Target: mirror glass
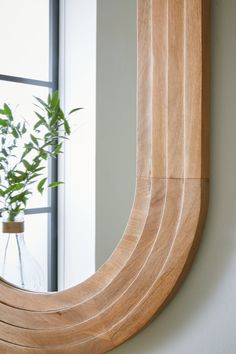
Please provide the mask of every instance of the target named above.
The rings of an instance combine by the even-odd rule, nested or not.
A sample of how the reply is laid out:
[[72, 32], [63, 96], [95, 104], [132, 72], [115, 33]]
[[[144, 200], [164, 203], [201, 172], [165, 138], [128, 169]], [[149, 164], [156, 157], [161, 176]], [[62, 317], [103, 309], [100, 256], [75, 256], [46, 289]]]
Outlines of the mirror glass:
[[[0, 57], [0, 176], [1, 180], [0, 193], [2, 222], [0, 240], [0, 274], [4, 281], [26, 290], [41, 292], [60, 291], [75, 285], [87, 279], [109, 258], [124, 232], [132, 205], [135, 186], [136, 130], [137, 37], [136, 25], [136, 0], [68, 0], [64, 1], [36, 0], [0, 0], [0, 11], [5, 14], [0, 23], [0, 35], [3, 51]], [[60, 98], [60, 106], [66, 117], [71, 110], [78, 107], [84, 108], [70, 115], [69, 121], [71, 133], [67, 138], [53, 139], [54, 145], [46, 148], [46, 156], [42, 147], [48, 127], [34, 126], [44, 115], [49, 120], [54, 116], [47, 106], [54, 104], [47, 99], [58, 89]], [[25, 185], [26, 178], [32, 178], [36, 183]], [[56, 181], [65, 182], [54, 187], [47, 186]], [[52, 156], [59, 143], [61, 152]], [[36, 97], [47, 103], [46, 109]], [[66, 129], [62, 119], [62, 126], [56, 132]], [[24, 214], [20, 209], [26, 203]], [[7, 21], [11, 15], [11, 27]], [[32, 172], [36, 161], [40, 162]], [[41, 158], [33, 160], [38, 153]], [[28, 189], [31, 194], [24, 194]], [[28, 150], [22, 158], [29, 143]]]

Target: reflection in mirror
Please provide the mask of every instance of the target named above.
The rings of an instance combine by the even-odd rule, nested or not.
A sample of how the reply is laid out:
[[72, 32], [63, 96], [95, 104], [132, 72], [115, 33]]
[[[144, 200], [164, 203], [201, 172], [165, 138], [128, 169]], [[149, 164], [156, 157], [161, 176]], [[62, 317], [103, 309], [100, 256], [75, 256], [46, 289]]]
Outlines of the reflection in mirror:
[[[16, 0], [2, 0], [0, 6], [3, 13], [10, 13], [14, 17], [11, 28], [2, 19], [0, 27], [5, 47], [12, 51], [11, 57], [4, 52], [0, 59], [0, 106], [7, 102], [18, 119], [27, 120], [28, 125], [34, 125], [34, 96], [47, 100], [48, 94], [59, 88], [62, 108], [67, 114], [71, 108], [83, 106], [83, 111], [77, 112], [70, 123], [72, 132], [69, 139], [63, 143], [63, 153], [54, 158], [50, 158], [44, 167], [40, 180], [48, 177], [48, 183], [58, 180], [66, 182], [54, 189], [49, 188], [41, 195], [32, 184], [33, 193], [28, 202], [24, 218], [19, 214], [14, 226], [9, 225], [7, 216], [3, 214], [3, 228], [0, 241], [0, 272], [4, 280], [25, 289], [35, 291], [58, 291], [74, 286], [92, 275], [109, 257], [119, 241], [127, 222], [132, 205], [135, 185], [136, 93], [136, 0], [69, 0], [60, 2], [60, 22], [59, 18], [59, 1], [40, 0], [36, 1], [23, 0], [18, 10]], [[4, 148], [1, 141], [1, 157]]]

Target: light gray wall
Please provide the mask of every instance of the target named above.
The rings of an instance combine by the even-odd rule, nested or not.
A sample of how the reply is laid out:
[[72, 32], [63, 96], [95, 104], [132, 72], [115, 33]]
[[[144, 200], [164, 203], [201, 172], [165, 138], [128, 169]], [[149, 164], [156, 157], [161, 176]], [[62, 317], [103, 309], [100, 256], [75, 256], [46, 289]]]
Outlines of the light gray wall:
[[[236, 0], [213, 0], [212, 27], [212, 77], [212, 167], [210, 205], [208, 219], [200, 249], [190, 273], [177, 295], [169, 305], [154, 322], [138, 335], [112, 352], [118, 354], [236, 354], [236, 348], [236, 194], [235, 184], [236, 176], [236, 57]], [[116, 225], [109, 224], [107, 228], [113, 231]], [[127, 0], [126, 4], [130, 6], [131, 2]], [[104, 0], [98, 0], [99, 4]], [[132, 16], [136, 16], [134, 10]]]
[[97, 80], [96, 155], [96, 264], [98, 268], [111, 254], [118, 242], [125, 228], [131, 208], [134, 194], [135, 180], [135, 150], [136, 102], [136, 74], [137, 70], [136, 59], [136, 0], [97, 0]]

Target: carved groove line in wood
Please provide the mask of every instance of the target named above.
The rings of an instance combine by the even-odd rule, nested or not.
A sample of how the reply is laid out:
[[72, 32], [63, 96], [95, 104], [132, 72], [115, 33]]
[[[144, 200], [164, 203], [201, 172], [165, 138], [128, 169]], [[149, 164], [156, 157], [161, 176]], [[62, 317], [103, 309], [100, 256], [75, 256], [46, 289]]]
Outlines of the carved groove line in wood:
[[75, 287], [59, 293], [51, 294], [36, 294], [16, 289], [2, 282], [0, 286], [0, 353], [43, 353], [94, 354], [105, 353], [126, 340], [143, 328], [168, 302], [175, 293], [182, 281], [197, 249], [207, 210], [209, 167], [209, 82], [209, 56], [210, 0], [138, 0], [138, 113], [137, 178], [134, 202], [129, 221], [122, 239], [114, 252], [109, 259], [92, 277]]

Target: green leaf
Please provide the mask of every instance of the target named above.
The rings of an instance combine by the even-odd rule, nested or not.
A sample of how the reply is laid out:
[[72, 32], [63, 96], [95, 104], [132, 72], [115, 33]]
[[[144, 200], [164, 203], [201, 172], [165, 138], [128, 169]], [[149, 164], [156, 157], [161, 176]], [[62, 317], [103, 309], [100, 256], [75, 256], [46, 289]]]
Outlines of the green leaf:
[[22, 189], [25, 185], [24, 183], [19, 183], [15, 185], [14, 190], [15, 191]]
[[65, 120], [65, 116], [61, 108], [59, 106], [59, 110], [58, 114], [60, 118], [64, 121]]
[[59, 95], [58, 91], [55, 91], [52, 97], [51, 103], [51, 107], [54, 108], [58, 106], [60, 101], [59, 100]]
[[14, 179], [15, 182], [21, 182], [26, 181], [28, 176], [27, 172], [23, 172], [20, 176], [15, 176]]
[[16, 128], [12, 128], [12, 133], [15, 138], [19, 138], [19, 134]]
[[4, 148], [3, 147], [1, 151], [5, 157], [8, 157], [9, 155], [6, 149]]
[[34, 96], [34, 97], [44, 108], [49, 109], [49, 107], [41, 98]]
[[50, 123], [50, 127], [52, 127], [58, 120], [58, 115], [56, 114], [54, 114], [51, 119]]
[[42, 174], [34, 173], [29, 179], [28, 177], [28, 181], [33, 181], [31, 180], [40, 176], [42, 176]]
[[50, 134], [49, 132], [44, 135], [44, 140], [46, 140], [50, 138], [51, 138], [51, 132]]
[[29, 149], [30, 150], [34, 148], [34, 146], [31, 141], [30, 143], [28, 143], [24, 145], [25, 149]]
[[5, 191], [4, 193], [7, 195], [8, 194], [14, 190], [14, 185], [10, 185]]
[[32, 141], [35, 145], [39, 146], [38, 140], [34, 135], [30, 134], [30, 137]]
[[25, 184], [23, 183], [17, 183], [17, 184], [9, 186], [4, 192], [5, 196], [6, 195], [14, 191], [17, 191], [23, 188], [24, 188]]
[[38, 172], [43, 170], [47, 167], [38, 167], [40, 168], [36, 168], [35, 171], [36, 172]]
[[15, 170], [15, 173], [21, 175], [25, 175], [25, 172], [19, 170]]
[[51, 103], [51, 96], [49, 92], [48, 97], [48, 99], [47, 100], [49, 106]]
[[39, 164], [40, 162], [41, 161], [39, 156], [37, 156], [32, 160], [35, 162]]
[[58, 138], [62, 139], [69, 140], [69, 138], [65, 136], [59, 135]]
[[22, 202], [25, 204], [26, 204], [26, 199], [27, 201], [26, 196], [33, 193], [27, 190], [23, 192], [14, 196], [9, 200], [11, 200], [11, 204], [17, 202], [17, 201]]
[[34, 159], [34, 162], [32, 166], [33, 170], [34, 170], [39, 166], [41, 161], [39, 160], [41, 159], [36, 159], [38, 158]]
[[38, 184], [37, 188], [40, 193], [42, 194], [44, 189], [45, 181], [46, 183], [47, 178], [43, 178]]
[[31, 150], [31, 148], [27, 147], [25, 147], [25, 150], [22, 155], [21, 159], [25, 159], [24, 158]]
[[16, 179], [16, 177], [14, 171], [10, 170], [11, 171], [8, 171], [6, 178], [8, 181], [10, 185], [9, 189], [10, 188], [14, 187], [13, 183], [18, 182]]
[[[44, 118], [46, 117], [41, 116], [38, 112], [34, 111], [34, 112], [37, 116], [39, 119], [41, 123], [41, 125], [43, 125], [47, 128], [49, 128], [49, 126], [46, 119]], [[38, 121], [37, 123], [34, 125], [38, 125]], [[36, 128], [38, 127], [34, 128], [34, 129], [38, 129]]]
[[0, 126], [4, 126], [4, 127], [8, 126], [8, 121], [4, 119], [0, 119]]
[[81, 108], [76, 108], [71, 110], [69, 113], [69, 115], [75, 112], [83, 109], [84, 108], [79, 107]]
[[5, 114], [11, 119], [9, 120], [13, 120], [12, 113], [12, 112], [9, 106], [5, 103], [4, 104], [4, 108]]
[[62, 184], [64, 184], [64, 182], [54, 182], [50, 184], [49, 183], [48, 187], [53, 188], [57, 187]]
[[40, 160], [38, 160], [31, 164], [26, 160], [22, 160], [23, 165], [25, 166], [26, 170], [31, 172], [35, 172], [35, 171], [39, 165], [40, 164]]
[[69, 136], [71, 132], [70, 127], [66, 119], [64, 122], [64, 127], [65, 131]]
[[24, 160], [26, 159], [22, 160], [22, 162], [24, 166], [26, 169], [27, 170], [31, 171], [31, 167], [32, 167], [30, 163], [26, 160]]
[[47, 160], [48, 152], [42, 149], [40, 149], [40, 156], [43, 160]]
[[27, 132], [25, 121], [22, 127], [21, 133], [24, 134]]
[[40, 119], [34, 126], [34, 130], [35, 130], [40, 127], [43, 123]]
[[62, 150], [61, 152], [62, 145], [64, 144], [60, 143], [55, 149], [53, 152], [53, 155], [58, 155], [58, 154], [63, 152]]

